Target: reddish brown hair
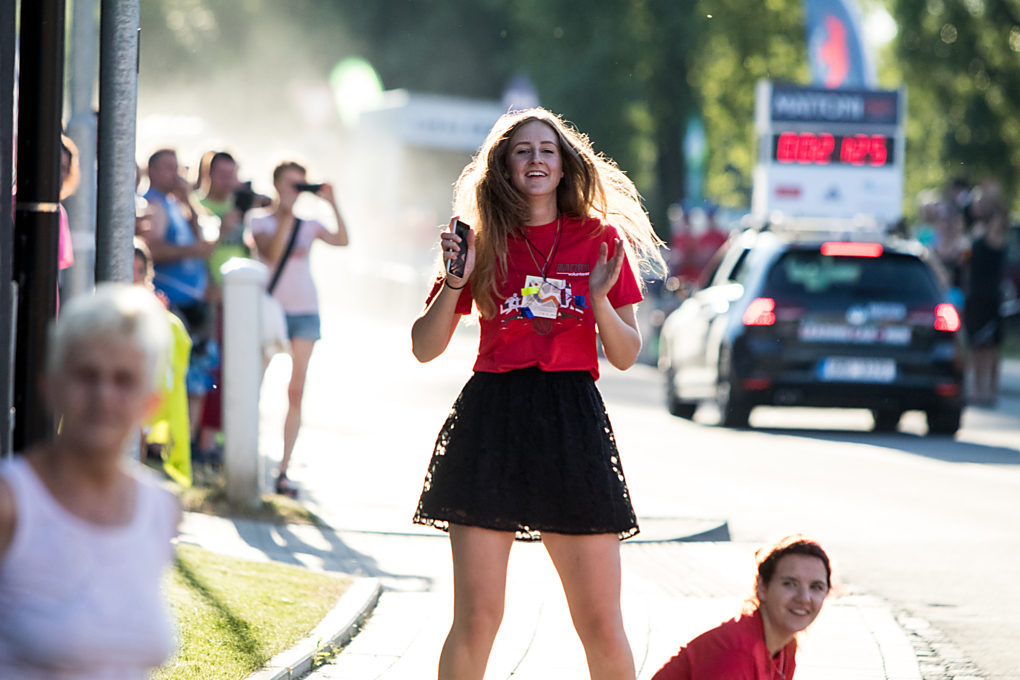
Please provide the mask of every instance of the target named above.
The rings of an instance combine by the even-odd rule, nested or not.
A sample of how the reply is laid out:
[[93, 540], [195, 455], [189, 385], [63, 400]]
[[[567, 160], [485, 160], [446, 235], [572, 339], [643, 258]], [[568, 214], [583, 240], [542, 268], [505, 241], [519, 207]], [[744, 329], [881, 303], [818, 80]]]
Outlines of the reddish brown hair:
[[[826, 583], [830, 592], [832, 591], [832, 571], [830, 559], [819, 543], [799, 534], [794, 534], [780, 540], [771, 546], [760, 548], [755, 554], [757, 565], [757, 577], [763, 585], [768, 586], [774, 575], [780, 560], [789, 555], [802, 555], [816, 557], [823, 563], [826, 573]], [[757, 594], [756, 588], [748, 602], [752, 611], [760, 606]]]

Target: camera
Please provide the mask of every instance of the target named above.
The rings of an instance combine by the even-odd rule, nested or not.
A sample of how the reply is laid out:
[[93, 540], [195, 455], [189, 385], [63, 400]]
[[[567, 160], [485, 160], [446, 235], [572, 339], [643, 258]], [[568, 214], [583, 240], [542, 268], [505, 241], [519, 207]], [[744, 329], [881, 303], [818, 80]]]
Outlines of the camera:
[[255, 197], [255, 193], [252, 188], [251, 182], [249, 181], [240, 185], [234, 194], [234, 204], [236, 209], [243, 215], [254, 207]]

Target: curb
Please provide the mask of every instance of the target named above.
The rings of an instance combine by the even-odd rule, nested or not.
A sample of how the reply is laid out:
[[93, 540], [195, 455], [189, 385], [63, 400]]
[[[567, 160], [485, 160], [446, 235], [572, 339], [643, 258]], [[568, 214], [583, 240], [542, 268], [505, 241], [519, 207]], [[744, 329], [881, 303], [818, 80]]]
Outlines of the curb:
[[727, 520], [701, 519], [674, 517], [652, 517], [638, 516], [637, 520], [641, 531], [635, 536], [626, 540], [625, 543], [699, 542], [727, 542], [731, 539]]
[[378, 602], [382, 589], [379, 578], [363, 578], [354, 582], [335, 607], [324, 618], [308, 636], [289, 649], [276, 655], [261, 669], [249, 676], [247, 680], [295, 680], [309, 673], [313, 668], [316, 658], [328, 654], [350, 642], [359, 626], [363, 623]]

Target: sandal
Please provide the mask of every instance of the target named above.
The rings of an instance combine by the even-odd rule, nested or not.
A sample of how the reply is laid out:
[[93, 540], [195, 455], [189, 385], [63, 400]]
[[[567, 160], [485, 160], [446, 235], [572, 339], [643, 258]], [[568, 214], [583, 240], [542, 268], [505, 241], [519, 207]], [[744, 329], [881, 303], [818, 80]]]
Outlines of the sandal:
[[291, 485], [290, 481], [285, 474], [280, 474], [277, 478], [275, 488], [277, 494], [288, 497], [293, 499], [297, 497], [298, 489]]

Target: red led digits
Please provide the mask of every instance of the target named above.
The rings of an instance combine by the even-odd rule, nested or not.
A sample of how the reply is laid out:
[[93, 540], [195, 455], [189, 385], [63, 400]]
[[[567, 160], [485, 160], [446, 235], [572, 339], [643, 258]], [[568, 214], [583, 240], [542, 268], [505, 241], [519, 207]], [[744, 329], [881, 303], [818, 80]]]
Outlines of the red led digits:
[[870, 141], [867, 135], [857, 135], [853, 137], [847, 136], [842, 139], [840, 158], [841, 162], [859, 166], [864, 164], [864, 156], [867, 154]]
[[800, 144], [798, 152], [798, 162], [801, 164], [811, 164], [815, 160], [818, 144], [818, 140], [816, 136], [812, 134], [802, 134], [800, 138]]
[[778, 139], [776, 149], [776, 160], [782, 163], [819, 164], [827, 164], [831, 161], [831, 157], [835, 147], [835, 139], [832, 134], [824, 133], [817, 135], [810, 133], [783, 132]]
[[870, 162], [872, 166], [882, 166], [886, 164], [887, 156], [886, 139], [884, 135], [872, 135], [870, 142], [870, 148], [871, 160]]
[[799, 138], [797, 134], [792, 132], [784, 132], [779, 136], [776, 153], [778, 161], [784, 163], [791, 163], [796, 161]]
[[[826, 133], [796, 132], [788, 131], [780, 134], [775, 140], [775, 158], [779, 163], [790, 164], [795, 163], [803, 165], [825, 165], [836, 163], [858, 166], [870, 165], [874, 167], [884, 166], [889, 162], [887, 136], [879, 134], [871, 135], [862, 134], [842, 136]], [[838, 159], [833, 155], [838, 145], [839, 151]]]
[[815, 162], [819, 164], [829, 164], [835, 147], [835, 139], [833, 135], [826, 133], [819, 134], [819, 147]]

